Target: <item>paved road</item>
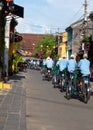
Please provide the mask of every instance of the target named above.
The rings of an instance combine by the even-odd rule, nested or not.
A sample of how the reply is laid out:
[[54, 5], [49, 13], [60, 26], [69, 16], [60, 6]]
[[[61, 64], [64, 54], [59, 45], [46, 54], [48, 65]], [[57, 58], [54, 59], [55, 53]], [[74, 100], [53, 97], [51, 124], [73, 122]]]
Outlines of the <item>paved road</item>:
[[77, 99], [72, 99], [68, 101], [64, 96], [65, 96], [65, 93], [61, 93], [58, 88], [54, 89], [52, 83], [47, 81], [42, 81], [42, 77], [41, 76], [40, 71], [32, 70], [28, 70], [28, 72], [26, 74], [24, 85], [26, 88], [26, 118], [27, 130], [93, 130], [93, 96], [91, 96], [91, 98], [88, 103], [89, 104], [85, 104]]
[[42, 77], [41, 76], [40, 71], [31, 70], [27, 70], [27, 72], [21, 72], [15, 75], [9, 80], [13, 87], [9, 90], [5, 89], [5, 90], [0, 91], [0, 130], [93, 130], [93, 95], [92, 95], [90, 100], [87, 105], [83, 103], [76, 99], [72, 99], [69, 101], [64, 97], [65, 93], [61, 93], [58, 89], [54, 89], [51, 83], [51, 82], [46, 81], [42, 81]]

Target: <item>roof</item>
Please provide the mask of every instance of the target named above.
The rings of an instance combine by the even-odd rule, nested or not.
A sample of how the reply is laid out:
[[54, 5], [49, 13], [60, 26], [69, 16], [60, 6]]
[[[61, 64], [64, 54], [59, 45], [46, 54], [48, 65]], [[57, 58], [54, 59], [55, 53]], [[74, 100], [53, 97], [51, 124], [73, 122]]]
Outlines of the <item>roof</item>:
[[[73, 23], [64, 30], [68, 31], [70, 29], [76, 28], [78, 25], [80, 29], [81, 28], [80, 24], [81, 25], [85, 22], [83, 17], [82, 19], [78, 20], [77, 21]], [[90, 17], [88, 15], [87, 18], [87, 22], [90, 21]]]
[[23, 38], [23, 40], [19, 43], [21, 43], [20, 48], [20, 50], [24, 50], [22, 51], [26, 52], [26, 55], [31, 55], [35, 48], [35, 45], [39, 43], [41, 39], [42, 39], [46, 36], [49, 36], [51, 34], [31, 34], [25, 33], [21, 33], [21, 35]]

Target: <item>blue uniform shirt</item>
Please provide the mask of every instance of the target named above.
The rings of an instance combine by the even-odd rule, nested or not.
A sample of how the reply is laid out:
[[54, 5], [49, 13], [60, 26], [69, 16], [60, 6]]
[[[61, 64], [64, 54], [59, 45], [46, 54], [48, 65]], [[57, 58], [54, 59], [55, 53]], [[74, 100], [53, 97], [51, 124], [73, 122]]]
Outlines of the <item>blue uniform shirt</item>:
[[47, 68], [51, 68], [51, 70], [54, 64], [53, 60], [51, 59], [46, 59], [45, 66], [46, 64]]
[[86, 75], [90, 74], [90, 61], [86, 59], [81, 59], [79, 63], [79, 67], [80, 67], [81, 74], [86, 74]]
[[67, 67], [69, 72], [74, 71], [76, 67], [76, 61], [74, 59], [70, 59], [69, 61], [68, 59], [68, 63]]
[[59, 68], [61, 72], [62, 71], [67, 67], [67, 63], [68, 63], [66, 59], [62, 59], [57, 62], [57, 67], [59, 64]]

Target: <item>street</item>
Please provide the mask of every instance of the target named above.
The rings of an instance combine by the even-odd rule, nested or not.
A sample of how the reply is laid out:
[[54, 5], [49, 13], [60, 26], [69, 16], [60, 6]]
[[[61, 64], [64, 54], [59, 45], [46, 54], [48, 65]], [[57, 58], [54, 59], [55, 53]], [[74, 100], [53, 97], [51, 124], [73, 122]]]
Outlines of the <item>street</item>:
[[[90, 1], [84, 0], [81, 7], [81, 1], [74, 1], [50, 0], [46, 0], [32, 1], [16, 0], [16, 2], [13, 0], [0, 0], [0, 130], [93, 130], [93, 10], [93, 1], [89, 0]], [[49, 81], [44, 80], [46, 77], [52, 78], [53, 75], [55, 80]], [[80, 96], [85, 98], [84, 102], [80, 100]], [[42, 73], [45, 74], [43, 78], [40, 69], [42, 69]], [[62, 92], [64, 87], [66, 88], [66, 92]], [[56, 84], [54, 88], [52, 81]], [[56, 87], [58, 84], [60, 88]], [[83, 13], [81, 10], [83, 7]], [[91, 89], [89, 88], [91, 83]], [[90, 78], [92, 80], [89, 82]], [[87, 99], [89, 100], [87, 104]], [[76, 97], [78, 94], [78, 98]]]
[[28, 70], [26, 74], [25, 82], [24, 83], [26, 90], [26, 118], [27, 130], [68, 130], [66, 129], [73, 130], [92, 130], [93, 128], [93, 94], [91, 97], [88, 103], [86, 104], [77, 99], [75, 99], [67, 100], [65, 97], [65, 92], [61, 93], [58, 88], [53, 88], [53, 87], [52, 83], [47, 81], [43, 81], [42, 78], [40, 71], [32, 70]]
[[26, 71], [20, 72], [14, 75], [10, 78], [9, 83], [11, 83], [12, 87], [13, 88], [9, 89], [0, 90], [0, 130], [69, 130], [92, 130], [93, 128], [93, 93], [88, 103], [86, 104], [81, 101], [77, 99], [66, 100], [65, 96], [65, 92], [60, 92], [58, 88], [54, 88], [51, 82], [45, 81], [42, 80], [42, 77], [40, 71], [28, 69]]

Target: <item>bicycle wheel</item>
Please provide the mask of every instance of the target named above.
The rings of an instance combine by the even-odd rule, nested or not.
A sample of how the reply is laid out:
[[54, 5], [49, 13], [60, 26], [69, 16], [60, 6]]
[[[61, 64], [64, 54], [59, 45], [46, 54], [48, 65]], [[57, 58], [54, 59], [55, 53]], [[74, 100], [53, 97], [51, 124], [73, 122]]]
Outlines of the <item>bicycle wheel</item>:
[[71, 80], [69, 84], [67, 84], [66, 89], [66, 97], [68, 100], [71, 99], [71, 90], [72, 82]]
[[83, 92], [84, 90], [83, 99], [84, 103], [86, 103], [87, 104], [89, 99], [90, 99], [91, 92], [90, 91], [88, 84], [84, 84], [84, 88]]

